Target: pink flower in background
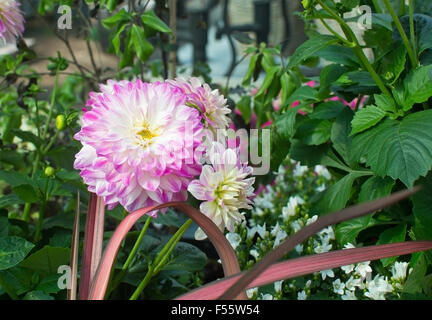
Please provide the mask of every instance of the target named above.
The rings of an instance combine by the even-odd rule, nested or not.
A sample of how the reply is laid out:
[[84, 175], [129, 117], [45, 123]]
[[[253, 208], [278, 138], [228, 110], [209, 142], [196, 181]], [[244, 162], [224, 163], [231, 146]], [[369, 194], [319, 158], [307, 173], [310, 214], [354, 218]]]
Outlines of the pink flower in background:
[[3, 43], [15, 43], [16, 39], [22, 36], [24, 29], [24, 18], [20, 9], [19, 8], [20, 4], [16, 1], [12, 0], [0, 0], [0, 38]]
[[230, 120], [227, 116], [231, 111], [226, 105], [227, 99], [216, 90], [212, 90], [208, 84], [202, 84], [199, 79], [193, 77], [188, 81], [182, 78], [179, 78], [175, 80], [166, 80], [172, 87], [180, 89], [187, 97], [187, 101], [188, 105], [199, 109], [206, 123], [206, 127], [214, 129], [224, 129], [228, 127]]
[[[214, 142], [208, 153], [210, 164], [203, 167], [199, 180], [195, 180], [190, 183], [188, 190], [196, 199], [204, 201], [200, 206], [200, 210], [216, 224], [222, 232], [226, 227], [230, 232], [234, 232], [235, 223], [243, 221], [244, 217], [239, 211], [241, 209], [250, 209], [252, 201], [249, 199], [254, 196], [253, 189], [253, 184], [256, 178], [245, 178], [252, 173], [252, 168], [240, 160], [239, 150], [228, 149], [220, 143]], [[202, 230], [198, 229], [195, 234], [195, 239], [200, 240], [207, 238]]]
[[133, 82], [125, 81], [118, 83], [111, 82], [101, 87], [102, 93], [91, 93], [87, 106], [92, 108], [83, 114], [81, 130], [74, 137], [82, 143], [83, 147], [76, 157], [74, 167], [79, 170], [89, 190], [104, 198], [106, 204], [111, 209], [119, 203], [130, 212], [147, 206], [174, 201], [183, 201], [187, 199], [187, 188], [191, 180], [200, 173], [202, 167], [195, 155], [195, 149], [202, 144], [203, 126], [200, 113], [196, 109], [186, 106], [186, 97], [181, 90], [175, 89], [167, 83], [147, 83], [137, 80]]

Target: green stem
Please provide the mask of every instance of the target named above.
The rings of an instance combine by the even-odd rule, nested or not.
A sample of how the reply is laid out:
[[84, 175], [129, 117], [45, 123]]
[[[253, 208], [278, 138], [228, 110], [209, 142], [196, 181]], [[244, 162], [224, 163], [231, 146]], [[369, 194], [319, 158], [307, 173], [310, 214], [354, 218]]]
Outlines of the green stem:
[[402, 38], [404, 44], [406, 48], [411, 61], [413, 68], [417, 67], [418, 63], [417, 59], [411, 46], [407, 36], [402, 26], [398, 16], [396, 14], [393, 8], [389, 2], [389, 0], [383, 0], [384, 4], [386, 5], [387, 9], [392, 17], [399, 32]]
[[343, 43], [348, 46], [351, 47], [353, 46], [353, 43], [347, 40], [337, 33], [331, 26], [326, 23], [324, 19], [320, 16], [319, 17], [320, 20], [327, 29], [330, 32], [336, 37]]
[[44, 130], [43, 130], [41, 139], [42, 138], [43, 140], [45, 138], [48, 131], [49, 126], [53, 116], [54, 108], [55, 101], [57, 88], [58, 82], [58, 77], [59, 75], [57, 71], [56, 70], [55, 79], [52, 95], [51, 96], [50, 107], [47, 120], [45, 124]]
[[[40, 139], [44, 140], [48, 131], [49, 125], [52, 119], [53, 115], [56, 93], [58, 81], [58, 76], [59, 74], [56, 70], [55, 79], [53, 90], [51, 97], [51, 102], [47, 120]], [[38, 149], [37, 152], [36, 158], [34, 162], [32, 171], [31, 175], [31, 179], [33, 179], [37, 170], [38, 169], [42, 154], [41, 153], [45, 154], [49, 149], [50, 148], [46, 149]], [[28, 223], [30, 216], [30, 212], [31, 204], [26, 202], [23, 211], [23, 220]], [[47, 145], [52, 146], [51, 142]]]
[[33, 241], [37, 243], [39, 239], [41, 234], [42, 226], [45, 212], [47, 204], [48, 203], [44, 200], [41, 205], [39, 213], [39, 216], [35, 233]]
[[126, 274], [130, 264], [135, 256], [151, 222], [152, 218], [148, 216], [146, 221], [128, 257], [126, 261], [123, 265], [122, 268], [116, 276], [112, 282], [112, 284], [107, 292], [106, 297], [108, 297], [112, 291], [114, 291], [123, 279]]
[[329, 7], [321, 0], [317, 0], [321, 7], [329, 13], [340, 25], [342, 29], [348, 40], [353, 44], [352, 48], [354, 52], [363, 65], [366, 70], [370, 73], [374, 81], [383, 93], [389, 96], [393, 96], [391, 94], [380, 77], [376, 72], [365, 55], [359, 43], [357, 38], [352, 30], [346, 22], [333, 10]]
[[130, 298], [130, 300], [135, 300], [139, 297], [141, 293], [145, 288], [153, 276], [157, 274], [163, 266], [178, 242], [179, 242], [184, 234], [193, 222], [191, 219], [188, 219], [179, 229], [159, 253], [154, 261], [149, 265], [147, 273], [145, 277], [141, 282]]
[[122, 270], [126, 270], [125, 271], [128, 269], [131, 262], [135, 256], [142, 241], [144, 236], [145, 235], [150, 224], [152, 219], [150, 216], [147, 216], [146, 222], [145, 223], [133, 247], [127, 259], [122, 268]]

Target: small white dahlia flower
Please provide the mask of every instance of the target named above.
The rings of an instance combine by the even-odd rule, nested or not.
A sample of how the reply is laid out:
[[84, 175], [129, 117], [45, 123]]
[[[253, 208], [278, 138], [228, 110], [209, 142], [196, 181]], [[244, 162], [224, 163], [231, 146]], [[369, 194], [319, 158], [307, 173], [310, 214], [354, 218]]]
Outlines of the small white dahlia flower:
[[231, 111], [227, 106], [227, 99], [216, 90], [212, 90], [208, 84], [202, 84], [198, 78], [191, 77], [189, 81], [182, 78], [178, 78], [174, 80], [169, 80], [167, 81], [170, 85], [183, 91], [184, 94], [187, 95], [187, 103], [189, 106], [197, 108], [202, 114], [207, 127], [214, 129], [226, 129], [231, 121], [227, 116]]
[[[239, 153], [230, 148], [226, 149], [224, 145], [215, 141], [208, 152], [211, 165], [205, 165], [202, 170], [199, 180], [192, 181], [189, 185], [188, 190], [196, 199], [204, 201], [200, 206], [200, 210], [216, 224], [222, 232], [226, 227], [230, 232], [234, 232], [235, 223], [243, 221], [244, 217], [239, 211], [241, 209], [251, 209], [252, 202], [250, 199], [254, 194], [253, 184], [256, 178], [245, 178], [252, 173], [252, 168], [241, 162]], [[198, 229], [194, 237], [199, 240], [205, 239], [206, 237], [202, 230]]]
[[195, 149], [202, 143], [203, 125], [198, 111], [186, 105], [186, 98], [184, 94], [165, 83], [147, 83], [137, 80], [133, 82], [109, 83], [103, 88], [101, 93], [91, 93], [87, 104], [91, 109], [85, 111], [82, 121], [82, 128], [74, 137], [82, 143], [83, 147], [76, 157], [74, 167], [79, 170], [89, 190], [104, 198], [106, 204], [111, 209], [119, 203], [130, 212], [148, 206], [174, 201], [183, 201], [187, 199], [187, 187], [192, 179], [201, 172], [201, 165], [195, 155]]
[[14, 0], [0, 0], [0, 38], [3, 43], [14, 43], [18, 37], [21, 37], [24, 31], [24, 18], [20, 9], [19, 10], [20, 3]]

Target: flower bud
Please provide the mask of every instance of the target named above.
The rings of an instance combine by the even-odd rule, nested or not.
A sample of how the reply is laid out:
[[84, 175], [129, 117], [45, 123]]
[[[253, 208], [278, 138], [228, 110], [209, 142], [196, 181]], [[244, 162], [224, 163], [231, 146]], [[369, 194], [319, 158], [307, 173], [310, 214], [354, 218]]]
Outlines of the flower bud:
[[49, 166], [47, 167], [46, 167], [44, 172], [47, 177], [52, 177], [55, 173], [55, 169], [53, 167]]
[[66, 119], [64, 115], [62, 114], [61, 114], [56, 117], [56, 126], [59, 131], [64, 130], [66, 127]]

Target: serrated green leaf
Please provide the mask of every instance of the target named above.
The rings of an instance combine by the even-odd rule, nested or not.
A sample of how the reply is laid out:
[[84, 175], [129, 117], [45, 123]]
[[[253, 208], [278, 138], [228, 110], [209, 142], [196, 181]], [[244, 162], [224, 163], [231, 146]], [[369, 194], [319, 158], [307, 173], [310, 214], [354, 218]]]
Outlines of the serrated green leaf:
[[368, 129], [378, 123], [386, 116], [386, 112], [379, 108], [372, 105], [370, 105], [363, 108], [356, 112], [353, 119], [351, 123], [352, 125], [352, 130], [350, 135], [353, 135]]
[[421, 66], [414, 70], [412, 70], [404, 80], [404, 93], [403, 110], [405, 111], [410, 110], [415, 103], [422, 103], [428, 100], [432, 95], [432, 64], [427, 66]]
[[25, 185], [20, 185], [13, 188], [14, 193], [23, 201], [29, 203], [34, 203], [38, 202], [40, 198], [40, 194], [33, 186], [28, 184], [23, 184]]
[[15, 266], [20, 263], [24, 259], [34, 246], [35, 245], [19, 237], [12, 236], [10, 237], [4, 237], [0, 238], [0, 270], [5, 270]]
[[332, 125], [331, 134], [331, 140], [333, 144], [333, 148], [338, 152], [340, 156], [344, 159], [345, 163], [349, 164], [351, 163], [350, 156], [349, 152], [352, 141], [352, 137], [348, 136], [351, 130], [351, 121], [354, 115], [353, 111], [349, 108], [345, 107], [335, 120]]
[[373, 218], [373, 214], [371, 214], [366, 216], [347, 221], [341, 223], [336, 227], [335, 234], [337, 241], [342, 245], [349, 243], [353, 243], [360, 232], [376, 224], [376, 222]]
[[207, 256], [200, 250], [191, 244], [179, 242], [173, 251], [171, 256], [168, 262], [164, 266], [161, 270], [184, 270], [193, 272], [194, 271], [202, 270], [207, 262]]
[[432, 110], [427, 110], [408, 115], [401, 121], [387, 119], [375, 127], [365, 132], [354, 136], [351, 150], [354, 158], [358, 160], [363, 156], [366, 158], [366, 162], [377, 175], [382, 176], [389, 176], [395, 179], [400, 179], [407, 187], [411, 187], [415, 181], [421, 176], [425, 176], [432, 167]]
[[397, 111], [396, 108], [395, 102], [390, 96], [383, 94], [375, 94], [374, 97], [376, 106], [382, 110], [386, 112], [391, 112], [395, 113]]
[[23, 300], [53, 300], [55, 299], [51, 296], [41, 291], [30, 291], [32, 292], [28, 292], [24, 297]]
[[11, 194], [4, 196], [0, 197], [0, 208], [1, 208], [16, 204], [22, 204], [23, 202], [21, 199], [20, 200], [16, 194]]
[[14, 187], [26, 184], [32, 184], [32, 183], [31, 179], [27, 176], [18, 172], [10, 172], [0, 170], [0, 180], [3, 180], [10, 184], [10, 185]]

